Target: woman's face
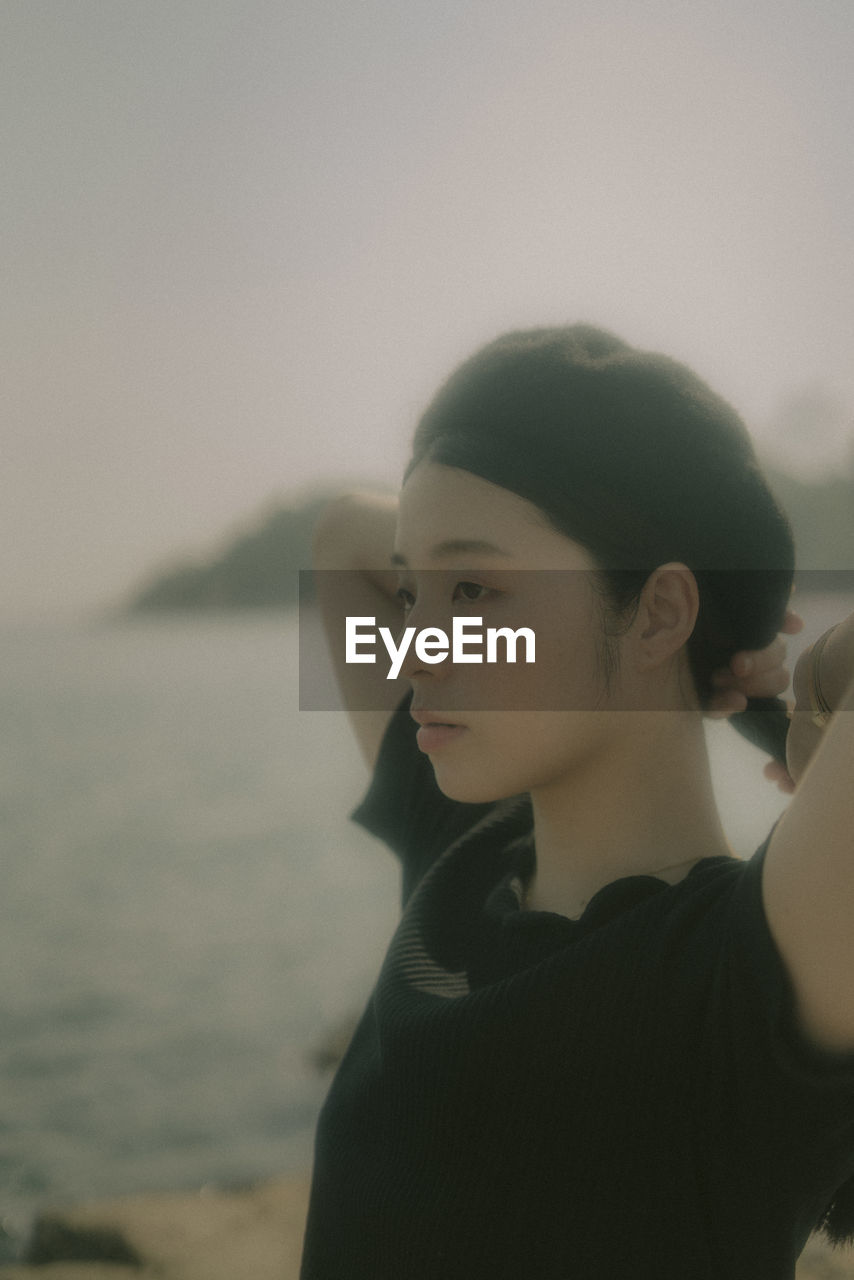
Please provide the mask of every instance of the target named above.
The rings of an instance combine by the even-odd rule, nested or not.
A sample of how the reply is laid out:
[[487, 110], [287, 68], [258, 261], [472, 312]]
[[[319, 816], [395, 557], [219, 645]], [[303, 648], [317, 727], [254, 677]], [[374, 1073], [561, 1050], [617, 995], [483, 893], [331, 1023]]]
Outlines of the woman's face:
[[[491, 627], [530, 628], [536, 635], [536, 662], [526, 663], [524, 642], [518, 642], [516, 663], [507, 663], [503, 641], [498, 644], [498, 663], [454, 663], [450, 656], [432, 665], [418, 658], [412, 644], [401, 670], [414, 689], [412, 709], [464, 727], [459, 733], [420, 735], [442, 791], [451, 798], [476, 804], [553, 784], [590, 763], [619, 730], [614, 710], [632, 698], [619, 676], [606, 688], [601, 661], [603, 642], [601, 600], [590, 579], [595, 563], [585, 548], [552, 529], [536, 505], [469, 472], [425, 461], [413, 470], [402, 488], [394, 555], [408, 628], [436, 627], [451, 637], [454, 617], [482, 618], [478, 632]], [[485, 647], [470, 646], [469, 652], [485, 654]]]

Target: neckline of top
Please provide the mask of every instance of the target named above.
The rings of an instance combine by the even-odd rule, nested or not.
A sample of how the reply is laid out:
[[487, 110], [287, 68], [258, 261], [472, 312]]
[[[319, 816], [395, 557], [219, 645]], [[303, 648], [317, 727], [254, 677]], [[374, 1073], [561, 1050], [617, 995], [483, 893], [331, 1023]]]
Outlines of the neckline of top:
[[[622, 909], [652, 894], [668, 890], [675, 891], [694, 878], [701, 869], [708, 869], [713, 865], [741, 865], [744, 860], [732, 855], [713, 855], [699, 859], [680, 880], [672, 883], [652, 873], [631, 873], [611, 880], [594, 892], [577, 916], [571, 917], [558, 912], [524, 908], [525, 887], [534, 870], [533, 834], [512, 841], [505, 852], [512, 857], [515, 852], [517, 865], [506, 872], [490, 894], [485, 905], [489, 914], [499, 917], [504, 925], [528, 928], [555, 922], [574, 928], [618, 914]], [[607, 910], [608, 906], [619, 906], [619, 911]]]

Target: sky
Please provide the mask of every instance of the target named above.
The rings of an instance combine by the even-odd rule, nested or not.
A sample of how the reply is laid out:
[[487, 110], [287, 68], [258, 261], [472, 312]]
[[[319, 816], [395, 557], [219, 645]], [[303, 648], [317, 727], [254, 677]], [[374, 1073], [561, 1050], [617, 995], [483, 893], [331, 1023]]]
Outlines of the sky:
[[[425, 0], [0, 0], [0, 202], [2, 458], [0, 469], [0, 624], [86, 616], [177, 557], [207, 554], [271, 502], [330, 485], [398, 486], [418, 413], [450, 369], [479, 345], [509, 328], [585, 320], [687, 362], [742, 412], [762, 450], [819, 474], [849, 465], [854, 424], [854, 6], [834, 0]], [[793, 423], [792, 405], [823, 404], [809, 432]]]

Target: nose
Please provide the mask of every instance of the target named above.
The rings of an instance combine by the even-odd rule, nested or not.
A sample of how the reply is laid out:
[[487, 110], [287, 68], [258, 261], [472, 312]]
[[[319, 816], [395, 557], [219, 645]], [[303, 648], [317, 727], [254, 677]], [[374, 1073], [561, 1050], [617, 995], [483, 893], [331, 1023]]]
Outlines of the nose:
[[[450, 656], [452, 628], [451, 618], [438, 615], [436, 610], [430, 610], [431, 617], [426, 616], [427, 611], [416, 603], [406, 616], [405, 627], [414, 629], [406, 654], [401, 666], [400, 675], [412, 682], [425, 676], [440, 681], [446, 678], [451, 666]], [[403, 635], [402, 631], [397, 639], [398, 645]]]

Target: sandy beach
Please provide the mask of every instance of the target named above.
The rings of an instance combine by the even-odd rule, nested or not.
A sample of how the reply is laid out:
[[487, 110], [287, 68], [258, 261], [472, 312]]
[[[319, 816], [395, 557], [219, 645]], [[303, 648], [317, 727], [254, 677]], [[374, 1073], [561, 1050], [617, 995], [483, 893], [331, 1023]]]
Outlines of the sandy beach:
[[[36, 1220], [24, 1263], [0, 1267], [0, 1280], [148, 1280], [233, 1280], [238, 1276], [251, 1276], [253, 1280], [298, 1280], [304, 1222], [308, 1196], [308, 1176], [291, 1174], [239, 1191], [221, 1191], [206, 1187], [196, 1192], [148, 1194], [94, 1202], [63, 1210], [44, 1211]], [[797, 1280], [854, 1280], [854, 1249], [832, 1250], [818, 1238], [811, 1239], [797, 1267]]]

